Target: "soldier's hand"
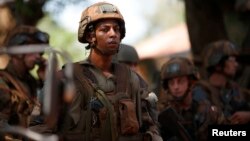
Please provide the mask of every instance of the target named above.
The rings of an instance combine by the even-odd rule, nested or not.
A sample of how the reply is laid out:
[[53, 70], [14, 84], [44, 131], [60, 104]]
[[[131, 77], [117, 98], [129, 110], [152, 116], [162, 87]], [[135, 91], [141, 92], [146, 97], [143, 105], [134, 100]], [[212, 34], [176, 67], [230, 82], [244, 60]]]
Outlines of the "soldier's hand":
[[234, 124], [245, 124], [249, 122], [250, 122], [250, 112], [248, 111], [237, 111], [239, 112], [235, 112], [230, 118], [231, 123]]

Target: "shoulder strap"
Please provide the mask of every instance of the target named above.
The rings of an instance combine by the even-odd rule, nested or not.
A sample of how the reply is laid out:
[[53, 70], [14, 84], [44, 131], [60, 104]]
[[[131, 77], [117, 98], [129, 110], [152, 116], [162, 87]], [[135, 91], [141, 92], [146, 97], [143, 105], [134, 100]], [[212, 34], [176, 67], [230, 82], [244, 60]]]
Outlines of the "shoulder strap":
[[[105, 124], [107, 126], [104, 129], [110, 128], [112, 140], [116, 140], [117, 134], [116, 130], [114, 126], [114, 117], [112, 117], [114, 110], [111, 103], [110, 102], [103, 91], [98, 88], [95, 84], [98, 83], [97, 80], [92, 72], [88, 69], [84, 69], [84, 66], [77, 63], [74, 63], [74, 77], [78, 83], [79, 81], [81, 85], [78, 85], [78, 86], [81, 92], [82, 91], [86, 92], [86, 87], [82, 85], [87, 85], [88, 90], [89, 89], [94, 89], [98, 98], [102, 103], [107, 108], [109, 112], [108, 117]], [[121, 64], [115, 63], [114, 66], [114, 73], [116, 77], [116, 81], [120, 83], [116, 83], [116, 93], [122, 92], [123, 93], [129, 94], [130, 98], [132, 95], [130, 91], [130, 79], [127, 78], [130, 78], [130, 71], [128, 67], [126, 66]], [[91, 108], [89, 105], [87, 109], [86, 126], [86, 140], [89, 140], [90, 131], [91, 125], [90, 126], [91, 120]], [[108, 132], [102, 131], [102, 133], [106, 133]], [[106, 135], [102, 135], [102, 137], [108, 136]]]
[[130, 94], [129, 96], [132, 97], [130, 87], [130, 79], [128, 78], [130, 78], [129, 74], [130, 76], [130, 71], [128, 67], [122, 64], [116, 63], [114, 63], [114, 73], [116, 77], [116, 81], [120, 83], [117, 83], [116, 86], [116, 92], [118, 93], [120, 92]]
[[[116, 130], [114, 126], [114, 117], [112, 116], [114, 112], [113, 106], [108, 99], [103, 91], [98, 88], [95, 84], [97, 80], [96, 79], [91, 71], [87, 69], [84, 69], [84, 67], [79, 65], [80, 64], [75, 63], [74, 66], [74, 77], [78, 80], [76, 81], [82, 82], [80, 83], [84, 85], [87, 84], [89, 89], [94, 89], [95, 92], [97, 97], [106, 108], [107, 106], [107, 108], [109, 112], [107, 120], [106, 118], [105, 126], [102, 130], [102, 135], [101, 133], [102, 138], [105, 138], [107, 133], [110, 133], [112, 138], [112, 141], [115, 141], [117, 136], [116, 133], [118, 133], [114, 130]], [[91, 108], [89, 105], [87, 108], [86, 127], [86, 140], [90, 140], [89, 139], [91, 124]], [[85, 91], [87, 90], [83, 88], [79, 88], [82, 89], [79, 91]], [[108, 130], [107, 132], [107, 128], [109, 128]], [[87, 75], [88, 77], [88, 78], [86, 77]], [[91, 91], [90, 93], [92, 94]], [[89, 80], [90, 79], [92, 80]]]
[[[85, 98], [88, 100], [83, 103], [88, 104], [87, 101], [89, 101], [91, 99], [92, 95], [92, 85], [91, 87], [89, 80], [88, 82], [88, 77], [87, 79], [85, 74], [84, 76], [84, 72], [88, 72], [86, 70], [88, 69], [84, 69], [80, 64], [76, 63], [74, 63], [73, 66], [74, 73], [72, 74], [74, 74], [74, 78], [78, 85], [77, 85], [79, 89], [82, 93], [86, 93], [90, 94], [90, 96]], [[86, 135], [85, 133], [86, 141], [90, 140], [90, 136], [91, 120], [91, 107], [89, 106], [87, 106], [86, 120], [85, 123]], [[84, 106], [83, 104], [81, 108], [84, 109], [85, 105]]]

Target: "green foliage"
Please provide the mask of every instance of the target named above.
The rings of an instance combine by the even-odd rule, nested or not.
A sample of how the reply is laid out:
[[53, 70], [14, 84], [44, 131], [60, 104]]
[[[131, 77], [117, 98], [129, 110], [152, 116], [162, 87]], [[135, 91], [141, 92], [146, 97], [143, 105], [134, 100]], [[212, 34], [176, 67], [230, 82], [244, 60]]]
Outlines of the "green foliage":
[[[47, 32], [50, 36], [50, 46], [51, 46], [57, 50], [65, 52], [71, 57], [72, 61], [78, 61], [84, 59], [86, 55], [86, 51], [85, 50], [84, 45], [81, 44], [77, 42], [77, 33], [74, 33], [70, 32], [63, 28], [58, 26], [51, 18], [48, 14], [44, 18], [39, 21], [38, 25], [37, 25], [40, 30]], [[59, 60], [59, 65], [60, 65], [67, 63], [59, 57], [60, 61]]]

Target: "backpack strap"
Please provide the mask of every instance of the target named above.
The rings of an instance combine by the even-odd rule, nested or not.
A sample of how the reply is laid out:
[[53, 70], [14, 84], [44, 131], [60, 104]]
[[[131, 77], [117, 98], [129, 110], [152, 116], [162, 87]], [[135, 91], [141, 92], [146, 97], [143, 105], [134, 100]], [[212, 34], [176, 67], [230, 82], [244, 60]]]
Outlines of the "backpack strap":
[[116, 93], [122, 92], [123, 93], [130, 94], [129, 97], [132, 98], [132, 96], [130, 88], [130, 82], [128, 78], [130, 78], [129, 75], [130, 75], [130, 71], [128, 67], [122, 64], [116, 63], [114, 63], [114, 73], [116, 77], [116, 81], [120, 83], [117, 83], [116, 86]]

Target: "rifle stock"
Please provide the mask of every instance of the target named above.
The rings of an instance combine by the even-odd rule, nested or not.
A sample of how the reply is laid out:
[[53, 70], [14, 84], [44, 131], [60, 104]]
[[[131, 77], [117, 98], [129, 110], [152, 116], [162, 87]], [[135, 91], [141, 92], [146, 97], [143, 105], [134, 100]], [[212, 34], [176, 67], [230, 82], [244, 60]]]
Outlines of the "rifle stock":
[[175, 136], [182, 141], [191, 141], [193, 140], [189, 134], [186, 130], [178, 120], [179, 118], [176, 112], [173, 108], [167, 107], [169, 108], [167, 108], [159, 114], [158, 120], [160, 124], [162, 132], [171, 134], [171, 135]]

